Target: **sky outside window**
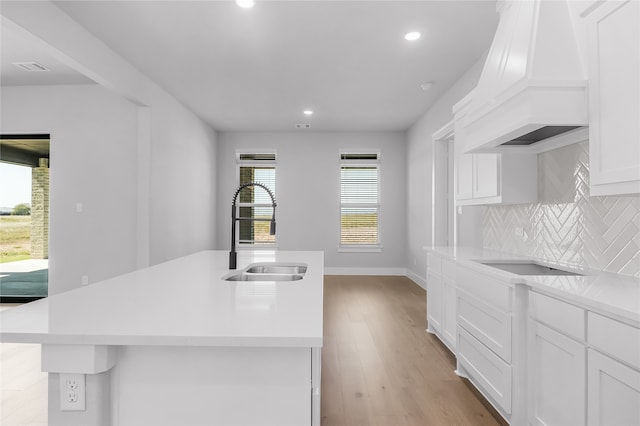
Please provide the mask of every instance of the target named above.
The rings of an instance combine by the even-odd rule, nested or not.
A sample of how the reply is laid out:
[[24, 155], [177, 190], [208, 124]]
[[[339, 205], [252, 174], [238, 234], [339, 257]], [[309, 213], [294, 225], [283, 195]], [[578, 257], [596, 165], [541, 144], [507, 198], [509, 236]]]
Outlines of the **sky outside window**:
[[31, 203], [31, 177], [32, 169], [29, 167], [0, 162], [0, 207], [7, 208], [12, 208], [21, 203]]

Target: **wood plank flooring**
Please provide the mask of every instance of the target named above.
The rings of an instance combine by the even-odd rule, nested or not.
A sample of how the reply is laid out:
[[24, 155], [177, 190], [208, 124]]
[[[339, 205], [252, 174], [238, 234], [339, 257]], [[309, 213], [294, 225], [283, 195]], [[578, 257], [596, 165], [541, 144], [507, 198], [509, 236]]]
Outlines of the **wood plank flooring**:
[[[485, 407], [468, 384], [454, 374], [455, 359], [435, 337], [425, 332], [426, 324], [425, 291], [405, 277], [340, 276], [326, 276], [324, 291], [324, 341], [322, 367], [322, 401], [321, 414], [323, 426], [492, 425], [500, 424]], [[47, 425], [47, 375], [40, 372], [40, 345], [1, 343], [0, 348], [0, 424], [4, 426]]]
[[323, 426], [333, 426], [470, 425], [493, 425], [500, 424], [485, 407], [467, 383], [454, 374], [455, 359], [435, 337], [425, 332], [426, 324], [425, 291], [406, 277], [338, 276], [325, 276], [324, 297], [324, 344], [322, 354], [322, 401], [321, 414]]

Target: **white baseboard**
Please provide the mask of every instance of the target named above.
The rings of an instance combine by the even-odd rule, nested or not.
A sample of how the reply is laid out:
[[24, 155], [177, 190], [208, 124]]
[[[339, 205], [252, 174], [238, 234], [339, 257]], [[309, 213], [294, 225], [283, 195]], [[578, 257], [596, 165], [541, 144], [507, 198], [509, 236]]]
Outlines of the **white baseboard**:
[[424, 289], [426, 289], [426, 279], [405, 268], [364, 268], [342, 267], [325, 267], [324, 274], [327, 275], [353, 275], [376, 276], [406, 276]]
[[406, 276], [413, 281], [422, 288], [426, 290], [426, 279], [418, 275], [409, 269], [407, 269], [406, 272]]

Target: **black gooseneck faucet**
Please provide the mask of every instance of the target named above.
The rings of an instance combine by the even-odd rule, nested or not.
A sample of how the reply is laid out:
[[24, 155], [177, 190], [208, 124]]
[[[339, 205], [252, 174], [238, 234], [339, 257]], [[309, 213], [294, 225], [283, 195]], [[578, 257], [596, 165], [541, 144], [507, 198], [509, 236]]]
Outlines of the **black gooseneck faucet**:
[[[263, 184], [256, 182], [250, 182], [240, 186], [236, 191], [233, 197], [232, 206], [231, 240], [231, 247], [229, 255], [229, 269], [236, 269], [237, 265], [237, 261], [235, 227], [236, 221], [241, 220], [257, 221], [264, 220], [270, 220], [270, 228], [269, 235], [275, 235], [276, 231], [276, 223], [275, 214], [276, 204], [275, 197], [270, 189]], [[238, 218], [236, 212], [236, 201], [241, 191], [250, 186], [256, 186], [264, 189], [270, 197], [272, 202], [273, 212], [272, 218], [270, 219], [242, 218], [243, 217]]]

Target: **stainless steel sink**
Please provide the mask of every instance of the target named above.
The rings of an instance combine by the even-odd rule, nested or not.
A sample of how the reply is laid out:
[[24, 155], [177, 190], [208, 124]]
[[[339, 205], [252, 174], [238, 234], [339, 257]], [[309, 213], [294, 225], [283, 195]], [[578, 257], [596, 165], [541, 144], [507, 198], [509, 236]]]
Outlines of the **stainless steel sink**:
[[584, 275], [579, 273], [555, 268], [551, 267], [531, 261], [516, 261], [512, 262], [506, 261], [479, 261], [479, 263], [505, 271], [521, 275], [551, 275], [555, 276], [562, 275], [579, 276]]
[[259, 281], [265, 282], [274, 281], [282, 282], [283, 281], [295, 281], [303, 279], [303, 275], [297, 274], [266, 274], [244, 273], [237, 273], [223, 278], [227, 281], [250, 281], [254, 282]]
[[262, 264], [255, 264], [246, 269], [245, 273], [252, 274], [305, 274], [308, 267], [304, 264], [295, 264], [273, 263], [264, 263]]
[[221, 278], [226, 281], [241, 281], [264, 282], [276, 282], [296, 281], [301, 280], [304, 276], [307, 270], [307, 265], [303, 263], [291, 263], [266, 262], [262, 263], [255, 263], [250, 265], [242, 271], [233, 272]]

